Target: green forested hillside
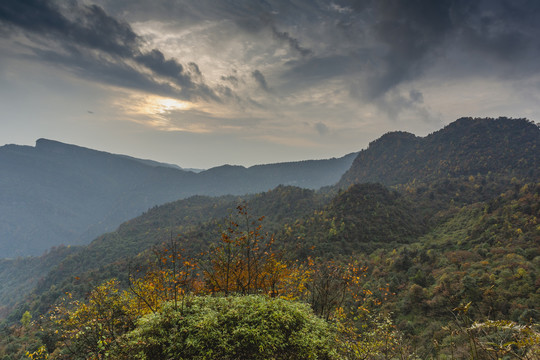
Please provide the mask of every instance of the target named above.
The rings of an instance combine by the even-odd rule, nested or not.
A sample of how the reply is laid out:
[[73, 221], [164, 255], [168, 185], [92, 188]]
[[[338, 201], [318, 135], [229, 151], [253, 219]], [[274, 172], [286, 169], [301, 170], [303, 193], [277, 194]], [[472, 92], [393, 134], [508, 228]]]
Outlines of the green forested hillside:
[[72, 247], [60, 246], [62, 247], [52, 248], [51, 250], [39, 257], [31, 257], [12, 259], [0, 259], [0, 317], [5, 316], [11, 307], [33, 290], [39, 281], [55, 266], [69, 256], [77, 252], [80, 248]]
[[[431, 188], [420, 192], [397, 192], [376, 184], [358, 185], [340, 193], [328, 203], [316, 202], [318, 210], [297, 213], [295, 222], [282, 219], [282, 227], [276, 236], [276, 245], [287, 247], [286, 257], [296, 259], [310, 256], [317, 264], [331, 257], [338, 262], [355, 261], [366, 268], [362, 288], [368, 290], [387, 289], [387, 296], [379, 298], [380, 304], [371, 310], [391, 315], [396, 327], [418, 353], [429, 357], [448, 352], [454, 346], [456, 351], [463, 348], [464, 334], [455, 332], [462, 324], [456, 322], [455, 309], [469, 303], [468, 322], [504, 319], [523, 324], [539, 323], [540, 235], [540, 184], [514, 182], [511, 188], [487, 201], [473, 201], [466, 203], [451, 201], [441, 208], [435, 200], [429, 204]], [[104, 280], [115, 277], [126, 285], [130, 259], [118, 257], [114, 262], [99, 259], [100, 254], [106, 260], [105, 253], [119, 251], [118, 243], [106, 241], [106, 236], [95, 242], [95, 248], [72, 255], [47, 277], [38, 289], [11, 318], [16, 322], [28, 308], [32, 314], [38, 314], [67, 291], [82, 297]], [[159, 213], [162, 220], [167, 219], [161, 208], [156, 208], [141, 217], [123, 225], [119, 231], [123, 236], [153, 239], [154, 234], [168, 235], [171, 228], [159, 222], [152, 227], [150, 218]], [[196, 229], [186, 230], [181, 239], [186, 247], [193, 246], [199, 249], [220, 237], [219, 222], [200, 222]], [[270, 199], [269, 208], [282, 207], [278, 199], [285, 199], [287, 195], [296, 196], [296, 205], [313, 198], [314, 193], [299, 189], [283, 187], [256, 197], [261, 204]], [[474, 189], [476, 184], [467, 179], [462, 189]], [[431, 205], [431, 217], [419, 204]], [[94, 266], [82, 260], [86, 257], [96, 260]], [[403, 232], [403, 238], [391, 238], [395, 232]], [[137, 260], [131, 260], [132, 267], [137, 265]]]
[[367, 286], [387, 284], [396, 295], [384, 306], [395, 314], [398, 327], [418, 339], [424, 337], [449, 340], [450, 333], [443, 330], [443, 326], [455, 320], [452, 310], [464, 304], [472, 303], [469, 314], [473, 320], [496, 319], [509, 319], [524, 324], [540, 322], [540, 295], [538, 291], [540, 284], [540, 229], [539, 222], [540, 184], [524, 184], [517, 190], [510, 190], [489, 201], [449, 209], [445, 220], [412, 243], [394, 248], [381, 248], [370, 255], [361, 254], [363, 261], [370, 269]]
[[355, 183], [378, 182], [388, 185], [404, 184], [414, 181], [433, 181], [450, 177], [458, 177], [466, 175], [485, 175], [490, 172], [534, 179], [540, 178], [540, 130], [536, 124], [525, 119], [491, 118], [479, 119], [461, 118], [442, 129], [423, 138], [402, 132], [389, 133], [370, 143], [369, 147], [359, 153], [351, 168], [340, 181], [341, 187]]
[[417, 209], [415, 204], [398, 192], [389, 189], [379, 184], [367, 184], [352, 185], [348, 190], [338, 193], [328, 205], [318, 211], [314, 211], [310, 216], [298, 219], [294, 224], [290, 224], [280, 235], [281, 241], [288, 244], [296, 244], [303, 248], [309, 248], [314, 246], [314, 254], [325, 256], [348, 254], [355, 252], [370, 252], [379, 247], [407, 243], [427, 231], [425, 220]]

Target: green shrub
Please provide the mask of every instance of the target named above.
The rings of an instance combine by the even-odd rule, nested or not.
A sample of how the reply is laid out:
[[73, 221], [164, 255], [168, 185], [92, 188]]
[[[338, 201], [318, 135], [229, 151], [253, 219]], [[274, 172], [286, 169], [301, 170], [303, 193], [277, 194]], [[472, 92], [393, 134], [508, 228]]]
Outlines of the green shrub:
[[329, 323], [315, 316], [307, 304], [253, 295], [224, 297], [198, 296], [189, 299], [182, 309], [175, 310], [170, 304], [163, 307], [159, 313], [147, 315], [140, 320], [136, 329], [126, 335], [114, 358], [137, 359], [190, 359], [194, 360], [211, 359], [229, 360], [286, 359], [317, 359], [326, 360], [337, 359], [336, 346], [336, 333]]

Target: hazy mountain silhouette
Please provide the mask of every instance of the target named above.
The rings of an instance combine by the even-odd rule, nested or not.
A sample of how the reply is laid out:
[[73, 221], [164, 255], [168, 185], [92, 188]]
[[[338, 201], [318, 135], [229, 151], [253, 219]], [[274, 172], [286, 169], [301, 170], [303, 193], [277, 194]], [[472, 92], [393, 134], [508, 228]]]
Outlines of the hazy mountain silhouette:
[[226, 165], [197, 173], [184, 170], [176, 166], [99, 151], [40, 138], [34, 147], [29, 146], [7, 145], [0, 148], [0, 258], [40, 254], [52, 246], [63, 244], [84, 244], [103, 233], [114, 229], [122, 222], [136, 216], [151, 207], [197, 194], [204, 195], [244, 194], [265, 191], [282, 184], [314, 189], [334, 184], [350, 166], [356, 154], [350, 154], [339, 159], [319, 160], [261, 165], [248, 168]]

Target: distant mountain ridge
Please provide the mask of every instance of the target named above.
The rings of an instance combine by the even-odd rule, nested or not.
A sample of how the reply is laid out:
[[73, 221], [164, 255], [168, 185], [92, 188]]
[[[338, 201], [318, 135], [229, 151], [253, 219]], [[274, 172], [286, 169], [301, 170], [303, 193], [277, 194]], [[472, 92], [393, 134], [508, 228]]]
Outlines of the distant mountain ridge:
[[0, 146], [0, 258], [40, 254], [50, 247], [62, 244], [84, 244], [103, 233], [115, 229], [120, 223], [136, 216], [151, 207], [195, 195], [238, 195], [269, 190], [281, 184], [288, 184], [313, 189], [335, 184], [352, 163], [356, 154], [350, 154], [339, 159], [319, 160], [254, 166], [249, 168], [224, 166], [195, 173], [173, 165], [95, 150], [45, 139], [38, 139], [35, 147], [14, 145]]

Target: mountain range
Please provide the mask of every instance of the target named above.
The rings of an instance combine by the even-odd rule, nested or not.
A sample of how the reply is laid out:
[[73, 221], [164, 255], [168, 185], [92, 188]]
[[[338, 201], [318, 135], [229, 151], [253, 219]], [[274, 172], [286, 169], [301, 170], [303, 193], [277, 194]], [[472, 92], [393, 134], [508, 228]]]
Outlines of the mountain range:
[[214, 196], [230, 194], [235, 195], [265, 191], [282, 184], [314, 189], [335, 184], [350, 166], [356, 154], [350, 154], [340, 158], [260, 165], [248, 167], [226, 165], [198, 172], [184, 170], [177, 166], [94, 150], [45, 139], [38, 139], [35, 146], [6, 145], [0, 148], [0, 258], [9, 258], [18, 256], [37, 255], [53, 246], [85, 244], [102, 233], [114, 230], [120, 223], [138, 215], [154, 206], [195, 195], [207, 195]]

